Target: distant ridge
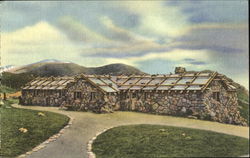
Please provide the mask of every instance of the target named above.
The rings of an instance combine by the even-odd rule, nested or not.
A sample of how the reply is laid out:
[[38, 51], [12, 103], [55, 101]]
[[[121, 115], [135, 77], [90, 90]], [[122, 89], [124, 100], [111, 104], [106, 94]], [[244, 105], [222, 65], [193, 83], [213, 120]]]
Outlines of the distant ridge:
[[136, 68], [133, 67], [128, 65], [118, 63], [116, 64], [105, 65], [100, 67], [86, 67], [70, 62], [66, 62], [54, 59], [47, 59], [41, 61], [26, 65], [13, 69], [9, 72], [14, 74], [18, 74], [27, 73], [37, 76], [71, 76], [76, 75], [81, 73], [88, 74], [95, 74], [102, 75], [106, 74], [113, 75], [118, 75], [125, 74], [123, 75], [140, 74], [145, 74], [145, 73]]
[[[35, 63], [31, 63], [33, 64], [40, 63], [72, 63], [68, 61], [63, 61], [55, 59], [44, 59], [46, 60], [42, 60]], [[30, 63], [29, 65], [31, 65]]]
[[10, 70], [15, 68], [15, 66], [13, 65], [8, 65], [4, 66], [1, 66], [0, 69], [0, 73], [8, 71], [10, 71]]

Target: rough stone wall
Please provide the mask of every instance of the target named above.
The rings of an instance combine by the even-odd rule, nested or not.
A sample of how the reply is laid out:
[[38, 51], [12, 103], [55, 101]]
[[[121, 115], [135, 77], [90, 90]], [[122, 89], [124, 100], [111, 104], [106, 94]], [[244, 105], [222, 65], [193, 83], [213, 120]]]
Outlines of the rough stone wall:
[[[92, 111], [98, 113], [102, 113], [111, 112], [115, 110], [134, 111], [167, 115], [190, 116], [207, 120], [213, 120], [219, 122], [233, 124], [246, 125], [246, 121], [240, 115], [238, 108], [237, 94], [233, 91], [227, 91], [224, 87], [222, 81], [215, 80], [211, 82], [207, 90], [203, 92], [197, 91], [196, 92], [192, 91], [187, 92], [173, 91], [169, 92], [165, 91], [155, 91], [147, 92], [143, 91], [127, 92], [121, 92], [117, 95], [116, 93], [103, 93], [98, 89], [89, 83], [82, 79], [80, 79], [66, 90], [61, 92], [60, 96], [59, 91], [51, 90], [39, 90], [34, 93], [34, 90], [22, 91], [22, 104], [27, 105], [35, 105], [58, 106], [65, 106], [72, 110], [87, 111]], [[75, 95], [76, 92], [81, 92], [81, 97], [76, 99]], [[218, 95], [216, 99], [214, 94], [216, 91]]]
[[[237, 96], [236, 92], [231, 92], [226, 90], [221, 82], [222, 81], [212, 81], [209, 86], [210, 90], [206, 90], [204, 97], [204, 106], [205, 104], [204, 113], [207, 114], [210, 118], [210, 119], [215, 121], [232, 124], [246, 125], [246, 120], [244, 119], [240, 116], [240, 112], [238, 110], [238, 103]], [[214, 98], [214, 94], [212, 94], [216, 92], [219, 92], [219, 102], [218, 100]]]
[[[22, 90], [22, 92], [21, 103], [24, 105], [33, 105], [50, 106], [58, 106], [62, 104], [65, 99], [66, 98], [62, 95], [66, 93], [62, 90]], [[61, 97], [60, 95], [61, 92]]]
[[121, 109], [121, 110], [136, 111], [148, 113], [164, 114], [171, 115], [190, 115], [195, 114], [202, 110], [204, 106], [203, 101], [203, 97], [202, 93], [198, 92], [194, 93], [194, 92], [185, 93], [175, 92], [174, 91], [170, 92], [152, 91], [154, 92], [137, 92], [137, 96], [133, 98], [133, 92], [123, 93], [120, 94], [120, 98], [122, 99], [120, 103]]
[[[98, 89], [89, 83], [84, 80], [80, 79], [78, 82], [69, 87], [68, 91], [66, 95], [67, 100], [66, 101], [63, 105], [63, 106], [67, 106], [69, 109], [81, 111], [92, 111], [98, 113], [113, 112], [111, 111], [119, 109], [117, 106], [117, 98], [115, 93], [110, 94], [106, 93], [106, 94], [103, 93]], [[75, 96], [74, 96], [76, 92], [81, 92], [81, 97], [79, 98], [75, 98]]]
[[[187, 116], [207, 120], [211, 120], [224, 123], [243, 125], [247, 125], [245, 120], [240, 116], [240, 112], [238, 110], [237, 94], [233, 91], [227, 91], [219, 81], [214, 81], [210, 83], [209, 89], [204, 92], [198, 91], [195, 92], [193, 91], [181, 93], [177, 91], [165, 92], [158, 91], [146, 92], [139, 91], [135, 92], [123, 92], [119, 93], [121, 110], [130, 111], [135, 111], [147, 113], [151, 113], [167, 115]], [[214, 92], [218, 92], [219, 102], [214, 97]]]

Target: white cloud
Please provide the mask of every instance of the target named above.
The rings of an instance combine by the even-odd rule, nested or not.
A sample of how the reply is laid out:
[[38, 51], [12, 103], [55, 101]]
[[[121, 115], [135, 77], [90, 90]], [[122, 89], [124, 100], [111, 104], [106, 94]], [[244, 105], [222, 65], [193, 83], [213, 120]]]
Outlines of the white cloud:
[[119, 27], [114, 24], [112, 20], [108, 17], [106, 16], [104, 16], [100, 18], [100, 20], [109, 31], [107, 34], [107, 37], [108, 35], [110, 39], [111, 38], [117, 39], [121, 41], [127, 42], [131, 42], [135, 40], [135, 36], [129, 31], [125, 29]]
[[137, 34], [131, 31], [120, 26], [117, 26], [110, 17], [106, 16], [102, 16], [100, 19], [100, 20], [108, 30], [109, 31], [105, 34], [114, 40], [119, 40], [123, 42], [123, 43], [130, 44], [133, 42], [140, 42], [144, 41], [146, 42], [154, 40], [153, 38], [148, 38]]
[[2, 33], [3, 42], [5, 42], [4, 45], [9, 44], [11, 44], [15, 42], [15, 44], [19, 43], [26, 44], [31, 44], [29, 43], [36, 44], [40, 44], [53, 42], [54, 43], [60, 40], [60, 41], [65, 40], [65, 36], [62, 34], [55, 28], [47, 23], [47, 22], [42, 21], [32, 26], [28, 26], [13, 32]]
[[67, 37], [54, 27], [46, 22], [42, 21], [32, 26], [28, 26], [17, 30], [13, 32], [2, 32], [1, 37], [1, 50], [2, 64], [5, 65], [9, 64], [20, 65], [26, 63], [48, 58], [67, 59], [77, 55], [76, 53], [80, 47], [70, 42]]
[[185, 59], [190, 58], [200, 61], [204, 61], [205, 62], [210, 59], [209, 58], [208, 52], [205, 50], [189, 50], [175, 49], [169, 52], [159, 53], [150, 53], [143, 56], [136, 57], [118, 58], [108, 58], [106, 59], [107, 63], [123, 63], [131, 65], [137, 66], [138, 61], [139, 62], [156, 59], [166, 60], [179, 62]]
[[61, 17], [58, 21], [58, 25], [57, 25], [60, 29], [64, 31], [69, 38], [75, 41], [91, 43], [101, 43], [105, 44], [113, 42], [113, 41], [100, 34], [89, 28], [72, 17], [70, 16], [64, 16], [66, 17]]
[[164, 36], [175, 37], [181, 35], [185, 33], [188, 26], [189, 26], [188, 17], [183, 14], [180, 10], [181, 9], [171, 6], [166, 6], [163, 1], [128, 1], [120, 3], [121, 6], [125, 8], [131, 12], [136, 14], [140, 16], [140, 25], [135, 29], [144, 34], [155, 34], [159, 36]]

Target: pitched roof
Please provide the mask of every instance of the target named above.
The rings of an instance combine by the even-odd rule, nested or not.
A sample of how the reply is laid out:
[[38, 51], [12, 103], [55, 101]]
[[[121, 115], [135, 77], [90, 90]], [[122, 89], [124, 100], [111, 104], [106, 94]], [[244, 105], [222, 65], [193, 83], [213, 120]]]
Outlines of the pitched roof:
[[117, 85], [111, 78], [111, 76], [105, 75], [86, 75], [83, 74], [79, 76], [81, 77], [88, 81], [93, 85], [99, 89], [103, 92], [118, 92], [119, 90]]
[[119, 76], [116, 78], [116, 82], [119, 90], [146, 90], [144, 91], [151, 90], [169, 90], [167, 91], [174, 90], [204, 90], [218, 73], [216, 72], [206, 72], [190, 73], [186, 72], [188, 73], [177, 74], [157, 75], [148, 75], [140, 76], [136, 75], [126, 76]]
[[98, 75], [87, 75], [83, 74], [73, 77], [57, 77], [41, 78], [37, 78], [24, 86], [23, 89], [34, 89], [51, 90], [55, 90], [66, 89], [69, 84], [75, 82], [79, 79], [84, 79], [97, 88], [103, 92], [113, 93], [114, 92], [130, 90], [134, 91], [138, 90], [149, 91], [155, 90], [172, 91], [172, 90], [179, 91], [184, 91], [182, 90], [191, 91], [200, 91], [198, 90], [204, 91], [214, 79], [220, 80], [227, 90], [232, 91], [236, 90], [232, 83], [222, 75], [221, 75], [216, 72], [185, 72], [187, 73], [177, 74], [155, 75], [142, 75], [120, 76]]
[[53, 89], [54, 90], [58, 90], [67, 88], [68, 84], [75, 82], [75, 81], [74, 77], [45, 77], [41, 78], [39, 77], [26, 84], [22, 89], [36, 89], [49, 90]]

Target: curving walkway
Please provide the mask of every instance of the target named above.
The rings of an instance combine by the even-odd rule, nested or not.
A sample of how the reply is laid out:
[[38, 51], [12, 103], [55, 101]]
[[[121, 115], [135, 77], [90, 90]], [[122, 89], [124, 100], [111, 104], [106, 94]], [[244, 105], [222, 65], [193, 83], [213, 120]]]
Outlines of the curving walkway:
[[223, 124], [215, 122], [197, 120], [167, 116], [162, 116], [150, 114], [137, 113], [133, 112], [117, 112], [109, 114], [98, 114], [87, 112], [80, 112], [59, 110], [58, 108], [54, 107], [28, 106], [13, 105], [13, 107], [29, 109], [54, 112], [67, 115], [74, 118], [73, 124], [69, 128], [65, 130], [64, 134], [57, 139], [56, 141], [49, 144], [44, 148], [27, 156], [29, 158], [42, 158], [46, 157], [61, 158], [87, 158], [87, 144], [90, 139], [95, 136], [96, 133], [101, 131], [106, 128], [113, 126], [125, 125], [132, 124], [156, 124], [194, 128], [214, 131], [222, 133], [244, 137], [249, 139], [249, 127], [245, 127]]

